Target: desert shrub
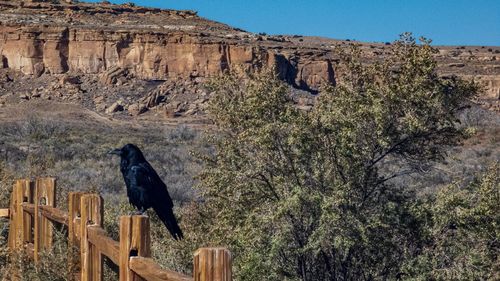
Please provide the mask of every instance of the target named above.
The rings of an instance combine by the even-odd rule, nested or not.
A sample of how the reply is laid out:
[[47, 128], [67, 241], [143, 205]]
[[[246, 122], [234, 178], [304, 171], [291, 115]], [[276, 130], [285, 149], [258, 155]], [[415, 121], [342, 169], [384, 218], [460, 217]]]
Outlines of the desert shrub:
[[[8, 208], [10, 203], [10, 197], [12, 190], [12, 186], [14, 178], [14, 174], [7, 166], [3, 161], [0, 161], [0, 208]], [[6, 266], [7, 258], [7, 246], [8, 232], [9, 226], [7, 217], [0, 219], [0, 268]]]
[[194, 140], [197, 136], [197, 132], [193, 129], [192, 129], [185, 125], [180, 125], [178, 126], [177, 126], [173, 129], [167, 129], [165, 133], [167, 141], [172, 144], [174, 144], [181, 145]]
[[75, 273], [68, 267], [67, 256], [67, 243], [65, 230], [61, 229], [55, 228], [54, 235], [54, 242], [52, 248], [40, 254], [40, 259], [38, 264], [33, 263], [31, 258], [26, 251], [9, 252], [3, 241], [0, 241], [3, 245], [0, 245], [0, 263], [3, 267], [0, 267], [0, 278], [10, 280], [9, 276], [13, 274], [17, 274], [20, 280], [51, 281], [59, 281], [68, 280], [69, 275]]
[[[309, 111], [298, 110], [289, 99], [287, 86], [270, 73], [258, 74], [245, 84], [229, 74], [211, 83], [216, 95], [211, 103], [210, 114], [219, 131], [207, 138], [215, 148], [215, 154], [204, 155], [205, 166], [200, 176], [200, 191], [204, 202], [200, 204], [202, 223], [211, 225], [204, 238], [217, 245], [228, 245], [234, 253], [236, 276], [242, 280], [261, 280], [264, 273], [268, 280], [366, 280], [399, 278], [404, 261], [415, 256], [425, 241], [422, 216], [414, 211], [418, 202], [414, 193], [403, 184], [395, 185], [391, 180], [444, 158], [444, 145], [455, 145], [468, 136], [468, 129], [458, 126], [457, 114], [465, 101], [477, 93], [477, 85], [456, 78], [443, 80], [436, 73], [435, 51], [425, 39], [420, 45], [407, 33], [393, 45], [391, 56], [384, 62], [367, 65], [360, 62], [360, 50], [355, 46], [348, 52], [340, 51], [339, 56], [342, 60], [337, 72], [343, 74], [337, 86], [324, 88], [315, 107]], [[389, 165], [398, 160], [398, 166]]]
[[1, 161], [0, 162], [0, 208], [7, 208], [9, 207], [10, 199], [10, 195], [12, 191], [12, 186], [14, 178], [14, 174], [7, 166], [5, 162]]
[[500, 116], [494, 112], [488, 110], [476, 105], [471, 105], [467, 108], [466, 108], [458, 114], [459, 119], [463, 126], [468, 127], [474, 127], [480, 129], [491, 128], [491, 124], [498, 124], [500, 121]]
[[496, 162], [485, 173], [477, 177], [472, 183], [464, 185], [457, 183], [448, 186], [440, 190], [425, 205], [430, 215], [427, 226], [429, 242], [418, 256], [408, 264], [405, 279], [432, 280], [499, 280], [500, 262], [499, 256], [500, 250], [500, 165]]

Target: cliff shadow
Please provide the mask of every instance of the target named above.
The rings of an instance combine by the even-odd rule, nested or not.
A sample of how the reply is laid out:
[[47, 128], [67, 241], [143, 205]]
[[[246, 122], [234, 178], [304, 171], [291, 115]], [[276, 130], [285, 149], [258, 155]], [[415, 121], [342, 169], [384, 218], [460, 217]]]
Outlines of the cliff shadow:
[[68, 62], [69, 56], [69, 29], [65, 29], [62, 33], [60, 42], [56, 47], [56, 48], [59, 52], [60, 57], [61, 61], [61, 68], [63, 73], [68, 72], [69, 70], [69, 66]]
[[2, 67], [3, 68], [9, 68], [9, 65], [7, 57], [6, 57], [2, 55], [1, 57], [0, 64]]
[[117, 42], [116, 47], [116, 51], [118, 55], [118, 59], [120, 60], [125, 57], [130, 50], [130, 46], [132, 42], [132, 38], [130, 38], [130, 35], [127, 35], [126, 38], [123, 38]]
[[275, 66], [274, 66], [276, 74], [277, 74], [278, 78], [295, 87], [296, 87], [295, 80], [297, 76], [298, 72], [297, 66], [298, 64], [295, 58], [291, 58], [289, 59], [284, 56], [285, 55], [280, 54], [276, 54], [275, 57]]

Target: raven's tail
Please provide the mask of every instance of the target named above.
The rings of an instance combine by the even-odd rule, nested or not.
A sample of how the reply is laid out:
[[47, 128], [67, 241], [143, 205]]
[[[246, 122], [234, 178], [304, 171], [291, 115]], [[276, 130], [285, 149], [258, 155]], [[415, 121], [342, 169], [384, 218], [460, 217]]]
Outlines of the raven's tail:
[[182, 240], [183, 238], [183, 234], [178, 224], [175, 216], [172, 209], [166, 205], [161, 205], [160, 203], [160, 206], [153, 206], [153, 208], [170, 233], [173, 237], [174, 239], [178, 240]]

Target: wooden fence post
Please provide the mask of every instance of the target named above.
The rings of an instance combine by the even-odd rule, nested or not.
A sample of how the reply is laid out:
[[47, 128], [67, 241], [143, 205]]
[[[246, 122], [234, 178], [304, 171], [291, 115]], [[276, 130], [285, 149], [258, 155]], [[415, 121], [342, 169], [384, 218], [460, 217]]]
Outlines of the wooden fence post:
[[102, 276], [103, 259], [101, 254], [96, 247], [91, 244], [88, 240], [88, 231], [87, 226], [92, 225], [96, 225], [102, 227], [103, 223], [103, 199], [99, 195], [93, 194], [87, 194], [82, 196], [80, 205], [81, 209], [81, 227], [80, 229], [81, 233], [80, 237], [81, 265], [81, 281], [98, 281], [102, 280], [103, 274]]
[[200, 248], [195, 252], [194, 257], [194, 268], [193, 273], [194, 277], [194, 281], [232, 281], [232, 259], [229, 250], [222, 248]]
[[[34, 216], [28, 213], [24, 212], [21, 205], [21, 211], [23, 211], [23, 218], [22, 222], [23, 226], [23, 242], [32, 243], [34, 238], [34, 232], [33, 228], [34, 226]], [[22, 202], [33, 203], [34, 193], [35, 186], [33, 181], [29, 180], [22, 180], [23, 190], [23, 198]]]
[[34, 218], [35, 222], [34, 233], [34, 258], [35, 262], [39, 262], [39, 255], [41, 251], [46, 250], [52, 247], [53, 239], [53, 227], [52, 222], [43, 216], [39, 208], [39, 207], [44, 205], [54, 207], [56, 202], [56, 187], [55, 178], [37, 178], [35, 187], [34, 208]]
[[31, 232], [32, 220], [30, 215], [24, 213], [22, 203], [32, 201], [33, 185], [29, 179], [22, 179], [20, 180], [16, 180], [14, 184], [11, 196], [10, 209], [10, 214], [9, 218], [10, 222], [8, 243], [9, 247], [12, 251], [22, 248], [25, 242], [31, 242], [32, 237]]
[[[68, 271], [71, 275], [74, 272], [80, 272], [80, 255], [77, 250], [80, 246], [78, 242], [77, 233], [77, 229], [76, 224], [81, 225], [81, 218], [80, 220], [81, 213], [81, 198], [84, 193], [82, 192], [70, 192], [68, 196], [68, 267]], [[77, 279], [73, 276], [68, 276], [68, 280], [72, 280]], [[77, 223], [77, 217], [79, 220]]]
[[149, 218], [146, 216], [122, 216], [120, 219], [120, 247], [119, 270], [119, 281], [135, 281], [144, 280], [133, 272], [129, 267], [130, 257], [132, 256], [151, 257], [150, 240], [150, 229]]
[[74, 247], [80, 246], [77, 244], [77, 240], [76, 219], [81, 217], [81, 197], [85, 194], [82, 192], [70, 192], [68, 196], [68, 243]]

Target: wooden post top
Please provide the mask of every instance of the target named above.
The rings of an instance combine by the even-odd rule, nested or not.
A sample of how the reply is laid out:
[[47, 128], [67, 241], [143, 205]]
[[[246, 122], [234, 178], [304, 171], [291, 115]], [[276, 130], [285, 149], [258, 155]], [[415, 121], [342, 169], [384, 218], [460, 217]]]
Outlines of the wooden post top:
[[194, 281], [232, 281], [232, 259], [231, 254], [228, 249], [221, 247], [216, 248], [201, 248], [196, 251], [194, 255], [194, 268], [193, 272]]

